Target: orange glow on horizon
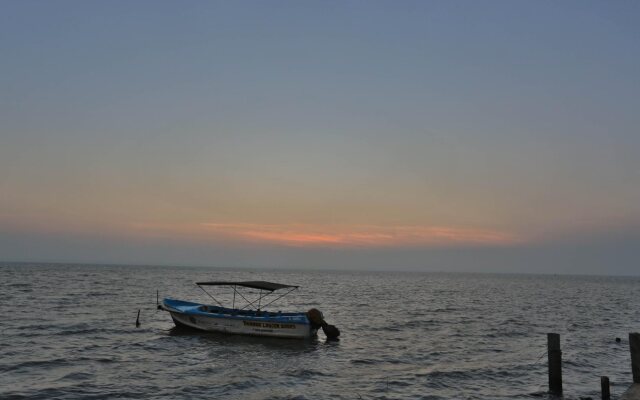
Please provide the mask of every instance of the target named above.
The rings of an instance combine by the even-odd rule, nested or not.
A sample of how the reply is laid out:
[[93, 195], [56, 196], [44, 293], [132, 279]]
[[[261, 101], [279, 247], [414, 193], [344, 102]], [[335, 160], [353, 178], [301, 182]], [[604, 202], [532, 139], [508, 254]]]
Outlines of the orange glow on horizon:
[[291, 246], [329, 246], [352, 247], [407, 247], [461, 245], [507, 245], [521, 243], [520, 239], [510, 234], [489, 230], [466, 228], [411, 226], [382, 226], [366, 225], [344, 226], [316, 226], [297, 224], [284, 225], [270, 224], [229, 224], [201, 223], [203, 231], [244, 241], [261, 242]]
[[89, 222], [85, 224], [73, 224], [55, 219], [43, 220], [25, 219], [21, 220], [0, 218], [0, 225], [15, 231], [36, 232], [47, 234], [67, 233], [72, 234], [96, 234], [128, 237], [132, 239], [152, 240], [201, 241], [235, 244], [247, 243], [281, 245], [295, 247], [365, 247], [369, 248], [414, 247], [442, 247], [471, 245], [476, 246], [505, 246], [521, 244], [524, 240], [514, 234], [484, 229], [432, 226], [338, 225], [284, 224], [222, 223], [187, 223], [183, 224], [143, 223], [126, 224]]

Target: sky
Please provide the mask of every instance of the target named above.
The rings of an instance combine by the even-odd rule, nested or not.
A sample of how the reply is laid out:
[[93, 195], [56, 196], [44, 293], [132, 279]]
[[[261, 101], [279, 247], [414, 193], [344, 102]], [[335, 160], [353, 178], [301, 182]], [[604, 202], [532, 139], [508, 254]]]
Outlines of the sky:
[[640, 3], [633, 1], [482, 1], [58, 1], [15, 1], [0, 3], [0, 260], [259, 267], [550, 273], [640, 274]]

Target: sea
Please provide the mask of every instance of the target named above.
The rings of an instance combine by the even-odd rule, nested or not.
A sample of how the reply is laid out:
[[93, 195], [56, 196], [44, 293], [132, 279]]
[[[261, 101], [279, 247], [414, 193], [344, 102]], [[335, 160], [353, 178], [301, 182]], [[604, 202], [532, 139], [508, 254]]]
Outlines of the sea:
[[[481, 399], [547, 399], [547, 332], [561, 334], [565, 399], [600, 398], [600, 376], [609, 376], [614, 399], [632, 383], [628, 333], [640, 330], [640, 278], [633, 277], [413, 272], [320, 271], [58, 264], [0, 263], [0, 399]], [[156, 309], [157, 298], [168, 297], [212, 304], [213, 300], [193, 283], [208, 280], [267, 280], [301, 287], [268, 307], [272, 311], [305, 311], [313, 307], [322, 310], [327, 321], [341, 329], [340, 341], [328, 341], [320, 331], [316, 339], [297, 340], [236, 336], [176, 329], [168, 313]], [[232, 301], [227, 287], [210, 292], [219, 302]], [[251, 291], [245, 295], [251, 300], [259, 294]], [[138, 311], [140, 326], [136, 327]]]

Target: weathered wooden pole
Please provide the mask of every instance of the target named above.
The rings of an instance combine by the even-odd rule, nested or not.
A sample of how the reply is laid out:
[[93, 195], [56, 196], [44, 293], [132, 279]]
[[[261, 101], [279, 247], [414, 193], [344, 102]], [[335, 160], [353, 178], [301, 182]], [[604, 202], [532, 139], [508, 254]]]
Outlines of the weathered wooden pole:
[[560, 344], [560, 335], [555, 333], [548, 333], [548, 347], [547, 351], [548, 355], [548, 367], [549, 389], [550, 394], [561, 396], [563, 391], [562, 384], [562, 368], [561, 370], [562, 358]]
[[606, 376], [601, 376], [601, 399], [604, 400], [610, 400], [610, 385], [609, 378]]
[[632, 367], [633, 383], [638, 384], [640, 383], [640, 333], [629, 333], [629, 341], [631, 360]]

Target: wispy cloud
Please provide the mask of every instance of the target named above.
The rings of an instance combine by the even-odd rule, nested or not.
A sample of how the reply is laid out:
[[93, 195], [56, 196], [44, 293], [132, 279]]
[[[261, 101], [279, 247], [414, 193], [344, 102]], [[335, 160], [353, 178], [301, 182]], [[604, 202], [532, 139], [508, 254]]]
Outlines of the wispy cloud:
[[321, 246], [390, 247], [411, 246], [478, 245], [508, 245], [521, 242], [520, 238], [508, 233], [482, 229], [429, 226], [389, 226], [367, 225], [316, 225], [294, 224], [249, 224], [245, 223], [237, 224], [205, 223], [200, 225], [203, 231], [247, 241], [264, 242], [290, 246]]

